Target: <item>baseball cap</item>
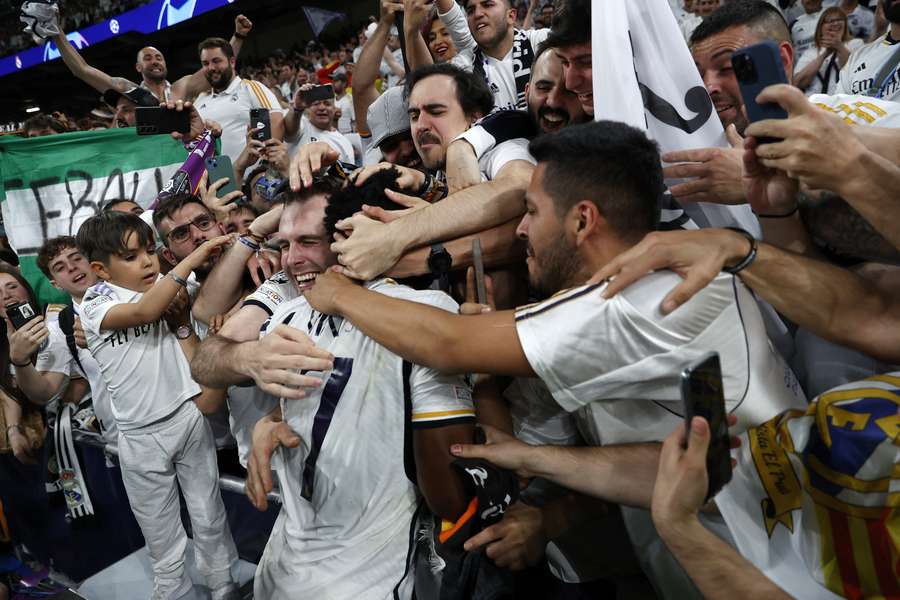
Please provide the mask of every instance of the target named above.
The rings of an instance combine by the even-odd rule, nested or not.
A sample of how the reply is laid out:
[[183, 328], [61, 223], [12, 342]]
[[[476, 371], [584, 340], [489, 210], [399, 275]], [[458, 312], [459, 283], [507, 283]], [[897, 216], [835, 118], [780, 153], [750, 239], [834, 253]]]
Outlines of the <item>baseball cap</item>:
[[408, 105], [403, 96], [403, 87], [392, 87], [373, 102], [367, 112], [367, 120], [372, 136], [370, 146], [377, 147], [388, 137], [410, 130], [408, 111]]
[[103, 101], [114, 107], [120, 98], [124, 97], [136, 104], [137, 106], [154, 107], [159, 106], [160, 102], [148, 89], [137, 86], [123, 92], [111, 88], [105, 91], [102, 97]]

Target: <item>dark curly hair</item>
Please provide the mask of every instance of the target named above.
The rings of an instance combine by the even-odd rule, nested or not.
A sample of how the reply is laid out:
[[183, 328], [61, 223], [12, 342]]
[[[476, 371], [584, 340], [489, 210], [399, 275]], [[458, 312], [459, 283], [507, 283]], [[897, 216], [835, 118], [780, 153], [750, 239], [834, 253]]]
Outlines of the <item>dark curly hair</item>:
[[351, 183], [332, 193], [327, 204], [324, 222], [327, 236], [331, 238], [337, 230], [336, 223], [361, 211], [363, 205], [380, 207], [386, 210], [402, 210], [406, 208], [389, 199], [384, 193], [385, 189], [401, 191], [397, 181], [401, 174], [395, 167], [389, 169], [378, 171], [372, 175], [359, 187]]

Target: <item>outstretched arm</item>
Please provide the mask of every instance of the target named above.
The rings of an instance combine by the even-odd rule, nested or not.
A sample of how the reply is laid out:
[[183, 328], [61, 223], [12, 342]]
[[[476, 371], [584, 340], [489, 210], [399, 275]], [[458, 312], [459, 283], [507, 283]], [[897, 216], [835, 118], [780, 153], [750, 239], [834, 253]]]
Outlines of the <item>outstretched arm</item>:
[[53, 37], [53, 39], [59, 50], [64, 63], [75, 76], [89, 85], [102, 94], [111, 88], [121, 93], [138, 85], [124, 78], [118, 77], [113, 77], [98, 69], [89, 65], [67, 39], [64, 32]]
[[[172, 95], [173, 99], [193, 100], [201, 93], [209, 89], [209, 84], [204, 75], [202, 68], [177, 80], [172, 86]], [[233, 35], [229, 41], [236, 59], [240, 53], [244, 41], [252, 28], [252, 22], [245, 16], [241, 14], [235, 18], [235, 30]]]

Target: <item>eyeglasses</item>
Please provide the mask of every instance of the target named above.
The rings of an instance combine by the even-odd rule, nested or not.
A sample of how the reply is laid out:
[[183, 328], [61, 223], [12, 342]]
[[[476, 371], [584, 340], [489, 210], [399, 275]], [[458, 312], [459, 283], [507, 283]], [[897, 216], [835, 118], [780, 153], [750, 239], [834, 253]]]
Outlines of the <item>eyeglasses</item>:
[[837, 17], [835, 18], [827, 19], [823, 21], [823, 25], [843, 24], [845, 20], [845, 19], [841, 17]]
[[172, 229], [166, 236], [168, 240], [180, 243], [187, 241], [190, 236], [190, 227], [194, 226], [200, 231], [207, 231], [212, 228], [215, 223], [214, 219], [208, 215], [200, 215], [190, 222]]

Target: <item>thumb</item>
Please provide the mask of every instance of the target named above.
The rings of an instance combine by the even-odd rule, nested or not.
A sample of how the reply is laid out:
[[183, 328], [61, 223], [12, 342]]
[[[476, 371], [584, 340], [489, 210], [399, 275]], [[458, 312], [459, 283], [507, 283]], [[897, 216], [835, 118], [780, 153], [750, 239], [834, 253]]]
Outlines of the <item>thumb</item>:
[[738, 133], [734, 124], [730, 124], [726, 129], [725, 134], [728, 141], [732, 148], [743, 148], [743, 137]]
[[292, 430], [288, 426], [278, 428], [277, 433], [278, 442], [283, 446], [290, 448], [294, 448], [298, 447], [302, 439]]
[[362, 210], [363, 214], [375, 220], [382, 221], [384, 220], [386, 211], [381, 207], [365, 205], [363, 205]]
[[338, 160], [340, 156], [338, 152], [333, 149], [329, 149], [326, 153], [324, 159], [332, 164]]
[[696, 416], [692, 418], [688, 442], [687, 454], [705, 459], [710, 439], [710, 432], [709, 425], [705, 418]]
[[389, 189], [385, 189], [385, 193], [388, 198], [399, 204], [408, 208], [415, 207], [421, 200], [421, 199], [411, 196]]

